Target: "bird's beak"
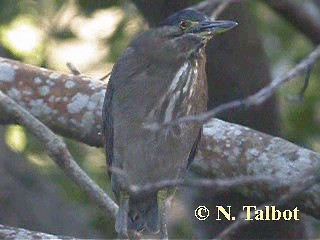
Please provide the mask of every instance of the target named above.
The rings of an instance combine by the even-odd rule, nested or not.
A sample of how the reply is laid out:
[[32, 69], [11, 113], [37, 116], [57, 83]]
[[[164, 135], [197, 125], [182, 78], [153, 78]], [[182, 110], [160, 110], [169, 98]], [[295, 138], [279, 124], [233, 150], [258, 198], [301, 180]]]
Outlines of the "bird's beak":
[[198, 34], [204, 37], [212, 37], [215, 35], [223, 33], [230, 30], [238, 25], [238, 23], [233, 21], [204, 21], [199, 23], [190, 31], [193, 33]]

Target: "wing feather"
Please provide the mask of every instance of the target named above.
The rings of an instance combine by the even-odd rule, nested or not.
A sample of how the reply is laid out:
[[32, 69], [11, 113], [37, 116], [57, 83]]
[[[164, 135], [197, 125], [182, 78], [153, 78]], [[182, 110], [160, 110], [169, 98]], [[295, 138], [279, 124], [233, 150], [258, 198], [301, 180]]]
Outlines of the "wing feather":
[[[106, 160], [108, 168], [112, 167], [113, 155], [113, 145], [114, 139], [113, 141], [114, 133], [113, 123], [112, 108], [112, 101], [114, 90], [112, 79], [110, 79], [108, 83], [108, 84], [104, 100], [102, 115], [103, 135], [104, 149], [105, 147], [106, 153]], [[112, 174], [108, 170], [109, 175]]]

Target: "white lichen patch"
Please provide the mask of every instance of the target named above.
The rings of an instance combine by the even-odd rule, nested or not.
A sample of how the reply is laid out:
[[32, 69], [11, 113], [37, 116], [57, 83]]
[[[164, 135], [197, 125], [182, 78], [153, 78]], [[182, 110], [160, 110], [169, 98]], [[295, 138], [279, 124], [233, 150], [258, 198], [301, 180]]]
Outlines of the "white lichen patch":
[[69, 113], [73, 114], [80, 113], [87, 105], [89, 100], [89, 96], [88, 95], [80, 94], [82, 93], [77, 93], [73, 98], [72, 96], [71, 102], [67, 105], [67, 109]]
[[49, 77], [51, 79], [57, 79], [62, 75], [59, 73], [54, 72], [50, 74]]
[[39, 69], [43, 72], [48, 72], [49, 70], [45, 68], [40, 67], [42, 68]]
[[35, 99], [37, 100], [32, 100], [30, 101], [31, 113], [36, 116], [45, 115], [49, 115], [52, 111], [52, 109], [45, 103], [43, 99]]
[[11, 89], [7, 91], [8, 96], [14, 99], [14, 100], [18, 100], [18, 102], [21, 98], [21, 96], [20, 91], [15, 88], [11, 88]]
[[92, 112], [86, 112], [83, 116], [82, 120], [81, 121], [81, 125], [82, 125], [84, 130], [83, 133], [86, 134], [90, 132], [95, 123], [94, 114], [93, 116]]
[[50, 88], [47, 86], [42, 86], [38, 88], [38, 93], [39, 91], [40, 96], [45, 96], [49, 94], [50, 92]]
[[76, 83], [73, 81], [69, 80], [67, 81], [66, 81], [64, 85], [65, 85], [65, 88], [70, 89], [76, 86]]
[[101, 86], [99, 83], [100, 83], [100, 81], [92, 80], [91, 78], [87, 77], [82, 77], [81, 79], [85, 81], [89, 81], [89, 85], [88, 83], [89, 88], [93, 90]]
[[91, 111], [94, 111], [96, 109], [102, 110], [103, 105], [104, 97], [106, 90], [104, 89], [100, 91], [91, 95], [90, 99], [87, 105], [87, 109]]
[[49, 79], [47, 79], [46, 82], [47, 85], [51, 86], [51, 87], [55, 85], [55, 82]]
[[66, 96], [62, 98], [63, 102], [68, 102], [68, 96], [67, 98]]
[[33, 94], [33, 91], [31, 90], [23, 90], [22, 93], [24, 95], [29, 96]]
[[234, 135], [236, 136], [240, 136], [242, 133], [242, 131], [237, 129], [237, 130], [234, 131]]
[[54, 98], [56, 98], [52, 95], [51, 95], [48, 100], [51, 104], [52, 103], [54, 102]]
[[214, 119], [208, 122], [208, 123], [204, 125], [203, 130], [204, 135], [208, 137], [214, 137], [215, 139], [219, 139], [223, 140], [227, 137], [225, 137], [226, 131], [225, 125], [223, 121], [216, 119]]
[[[247, 150], [246, 157], [248, 158], [251, 156], [250, 155], [254, 157], [258, 157], [260, 153], [258, 149], [255, 148], [251, 148]], [[249, 156], [247, 155], [248, 153], [249, 155]]]
[[300, 161], [305, 162], [303, 163], [307, 165], [314, 164], [317, 162], [319, 162], [320, 159], [319, 158], [316, 162], [311, 156], [310, 158], [310, 151], [306, 149], [302, 149], [302, 148], [297, 151], [297, 155]]
[[[293, 144], [284, 140], [278, 139], [280, 138], [276, 138], [271, 140], [269, 144], [263, 151], [259, 156], [249, 159], [248, 171], [253, 172], [256, 176], [261, 175], [270, 176], [274, 177], [279, 180], [279, 182], [283, 184], [287, 184], [291, 181], [298, 178], [308, 169], [310, 169], [316, 165], [319, 161], [319, 159], [312, 159], [311, 155], [311, 151], [305, 149], [301, 150]], [[248, 153], [255, 154], [255, 150], [249, 149]]]
[[235, 146], [233, 146], [232, 150], [232, 154], [235, 156], [239, 156], [240, 152], [241, 153], [239, 148]]
[[37, 76], [37, 77], [34, 78], [34, 83], [38, 85], [42, 83], [42, 79], [41, 78]]
[[215, 145], [213, 149], [213, 153], [214, 152], [218, 154], [220, 154], [224, 151], [217, 145]]
[[15, 79], [16, 71], [11, 64], [4, 62], [5, 63], [0, 63], [0, 82], [13, 82]]

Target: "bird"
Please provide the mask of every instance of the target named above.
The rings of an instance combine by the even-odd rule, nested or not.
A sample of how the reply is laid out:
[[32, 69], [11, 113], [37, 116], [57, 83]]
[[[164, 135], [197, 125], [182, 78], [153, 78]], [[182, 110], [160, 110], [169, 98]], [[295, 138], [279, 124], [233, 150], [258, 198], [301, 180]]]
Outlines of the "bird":
[[205, 67], [206, 63], [205, 47], [210, 38], [234, 28], [238, 24], [233, 21], [211, 21], [209, 17], [196, 10], [188, 8], [179, 11], [170, 16], [157, 26], [142, 33], [133, 39], [126, 50], [113, 67], [105, 95], [102, 114], [104, 147], [106, 152], [106, 159], [112, 188], [119, 206], [115, 226], [116, 231], [124, 237], [131, 229], [140, 233], [144, 230], [154, 234], [158, 233], [164, 219], [162, 213], [165, 209], [164, 203], [173, 191], [169, 189], [164, 189], [157, 192], [149, 192], [142, 195], [131, 195], [128, 186], [142, 187], [148, 184], [154, 184], [162, 181], [183, 178], [188, 167], [194, 158], [201, 135], [202, 125], [195, 122], [176, 125], [165, 131], [156, 131], [146, 127], [146, 124], [159, 123], [167, 123], [181, 117], [198, 114], [206, 111], [208, 97]]

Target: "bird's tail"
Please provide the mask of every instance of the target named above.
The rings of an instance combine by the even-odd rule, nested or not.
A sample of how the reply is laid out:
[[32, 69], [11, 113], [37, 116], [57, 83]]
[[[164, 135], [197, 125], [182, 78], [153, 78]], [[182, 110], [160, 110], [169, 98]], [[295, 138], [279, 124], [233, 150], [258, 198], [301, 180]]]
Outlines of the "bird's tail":
[[[135, 197], [137, 198], [131, 197], [129, 199], [129, 210], [127, 214], [127, 230], [133, 230], [141, 232], [145, 229], [151, 233], [155, 233], [159, 232], [160, 227], [159, 216], [158, 204], [157, 199], [157, 195], [155, 192], [154, 194], [142, 197]], [[119, 209], [116, 221], [116, 232], [120, 232], [121, 227], [123, 219], [120, 214], [125, 214], [120, 203]]]

